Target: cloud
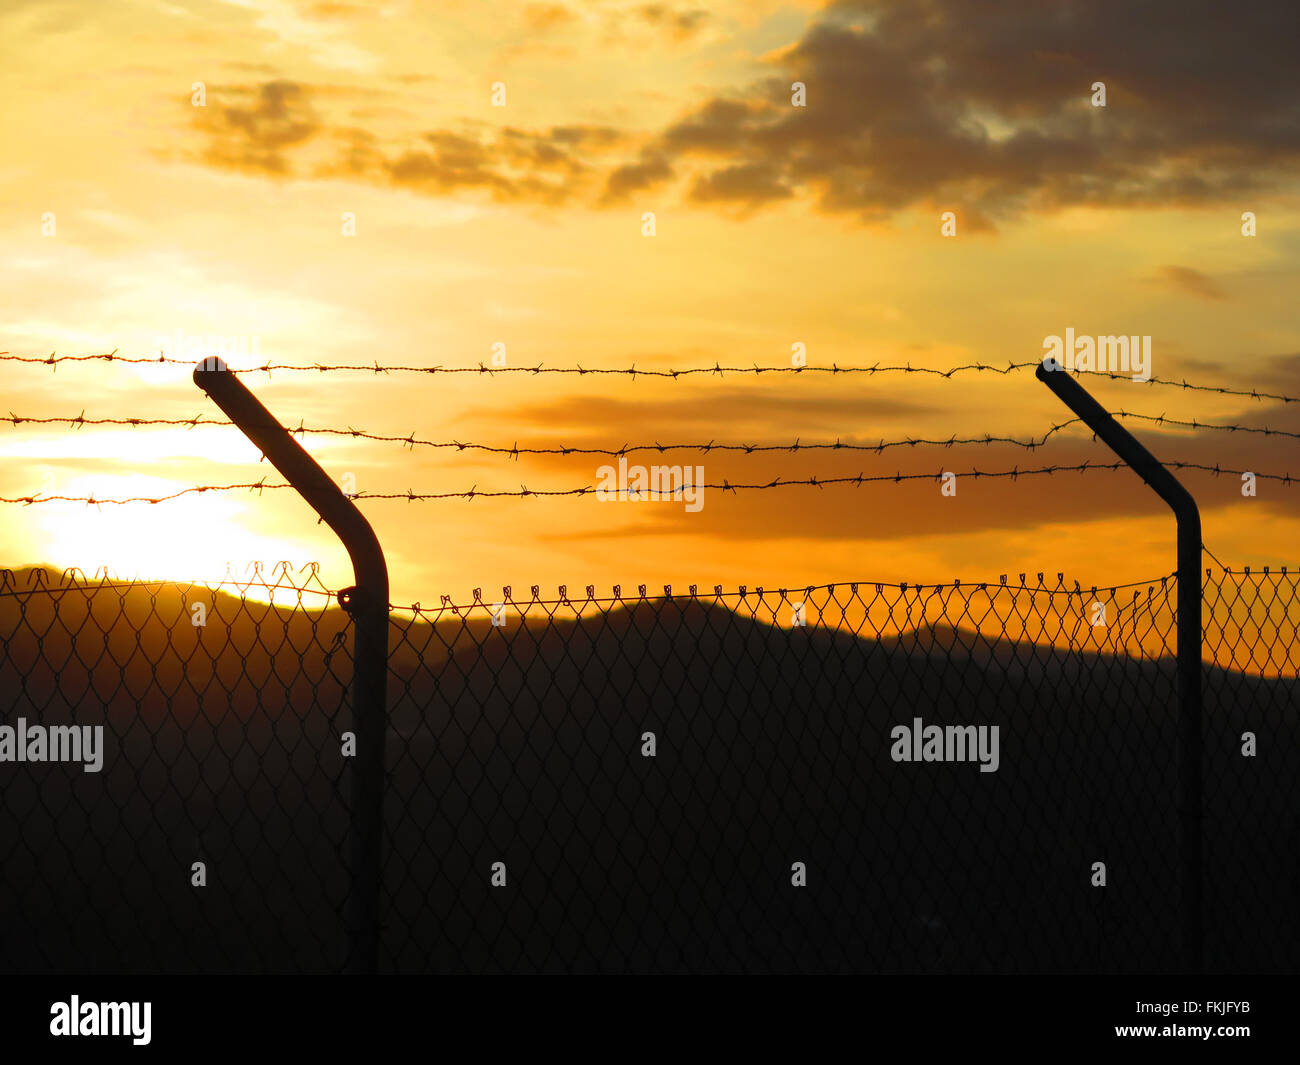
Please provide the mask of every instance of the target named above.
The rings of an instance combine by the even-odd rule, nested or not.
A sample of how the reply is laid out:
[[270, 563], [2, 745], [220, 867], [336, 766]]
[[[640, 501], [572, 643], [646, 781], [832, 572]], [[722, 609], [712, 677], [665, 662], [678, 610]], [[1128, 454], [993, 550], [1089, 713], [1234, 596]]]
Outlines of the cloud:
[[576, 394], [540, 403], [525, 403], [504, 410], [500, 407], [470, 408], [460, 416], [470, 422], [492, 425], [509, 424], [536, 428], [569, 446], [618, 446], [626, 440], [696, 443], [727, 435], [751, 441], [780, 435], [782, 443], [816, 434], [833, 441], [845, 426], [876, 427], [938, 413], [937, 407], [880, 394], [854, 395], [811, 385], [797, 393], [759, 389], [727, 388], [689, 394], [679, 392], [630, 400], [608, 397], [594, 403], [589, 396]]
[[793, 195], [792, 189], [782, 183], [780, 172], [776, 166], [764, 163], [748, 163], [721, 169], [697, 180], [690, 192], [689, 198], [695, 203], [735, 203], [752, 208], [767, 202], [789, 198]]
[[369, 17], [376, 13], [370, 5], [339, 0], [313, 0], [313, 2], [300, 5], [299, 14], [315, 19], [355, 19]]
[[[717, 160], [716, 168], [693, 178], [692, 199], [765, 204], [794, 189], [807, 193], [824, 212], [854, 212], [873, 220], [916, 205], [953, 207], [979, 225], [1022, 213], [1081, 205], [1161, 206], [1197, 204], [1281, 184], [1300, 157], [1300, 84], [1287, 73], [1290, 11], [1286, 3], [1249, 2], [1221, 15], [1194, 18], [1175, 0], [1158, 0], [1135, 28], [1120, 0], [1077, 0], [1011, 9], [967, 0], [859, 0], [837, 4], [795, 44], [770, 59], [783, 72], [711, 100], [667, 127], [651, 143], [674, 169], [686, 156]], [[1093, 108], [1089, 100], [1094, 80], [1108, 84], [1107, 108]], [[807, 107], [791, 106], [791, 84], [799, 80], [807, 86]]]
[[[773, 73], [709, 98], [658, 129], [638, 131], [568, 125], [529, 130], [449, 124], [383, 147], [373, 141], [364, 167], [347, 138], [333, 171], [430, 192], [478, 191], [501, 201], [607, 206], [675, 182], [687, 202], [739, 213], [801, 199], [819, 210], [879, 222], [907, 209], [955, 210], [968, 232], [1034, 213], [1083, 206], [1184, 207], [1259, 197], [1291, 183], [1300, 160], [1300, 80], [1290, 75], [1293, 11], [1284, 0], [1246, 0], [1227, 11], [1190, 14], [1181, 0], [1153, 0], [1136, 26], [1123, 0], [1072, 0], [1007, 9], [988, 0], [844, 0], [826, 9], [794, 43], [765, 57]], [[254, 108], [229, 110], [213, 129], [209, 162], [274, 173], [286, 170], [286, 149], [302, 144], [317, 128], [284, 82], [270, 82]], [[688, 29], [704, 19], [696, 9], [650, 3], [623, 10], [624, 19]], [[529, 18], [551, 25], [587, 15], [586, 10], [551, 2], [531, 5]], [[1213, 284], [1166, 272], [1160, 280], [1213, 299]], [[1107, 107], [1091, 106], [1092, 84], [1107, 86]], [[806, 85], [806, 107], [792, 106], [792, 83]]]
[[1212, 301], [1223, 301], [1228, 298], [1221, 286], [1210, 277], [1192, 268], [1171, 264], [1160, 266], [1151, 280], [1202, 299]]
[[782, 113], [776, 105], [760, 101], [718, 98], [708, 102], [687, 118], [676, 122], [665, 131], [660, 140], [665, 151], [683, 155], [698, 154], [724, 157], [741, 152], [749, 143], [752, 133], [763, 121], [776, 119]]
[[1267, 390], [1293, 396], [1300, 394], [1300, 353], [1291, 353], [1284, 355], [1273, 355], [1265, 358], [1259, 371], [1259, 384]]
[[[607, 159], [626, 149], [627, 135], [608, 125], [565, 124], [537, 131], [508, 126], [484, 130], [467, 124], [463, 130], [438, 129], [423, 133], [400, 147], [384, 144], [373, 132], [355, 124], [330, 125], [318, 118], [315, 105], [332, 100], [351, 101], [357, 96], [383, 95], [384, 91], [331, 84], [309, 86], [277, 79], [258, 86], [210, 87], [208, 108], [198, 109], [193, 122], [207, 140], [197, 158], [210, 166], [265, 175], [326, 178], [341, 176], [438, 195], [479, 191], [498, 201], [560, 204], [594, 191], [596, 168], [610, 166]], [[307, 148], [329, 154], [307, 166]], [[233, 98], [242, 102], [222, 105], [222, 98]]]
[[465, 189], [482, 189], [499, 201], [563, 204], [581, 195], [589, 189], [591, 164], [583, 161], [579, 151], [598, 158], [620, 139], [617, 132], [607, 127], [586, 127], [569, 125], [536, 132], [508, 126], [486, 134], [435, 131], [423, 135], [421, 147], [407, 151], [393, 159], [381, 159], [377, 164], [392, 184], [439, 194]]
[[673, 177], [674, 172], [662, 153], [648, 152], [643, 154], [639, 162], [619, 166], [608, 177], [605, 187], [605, 199], [610, 202], [626, 199], [632, 193], [640, 192], [659, 185]]
[[208, 138], [203, 158], [208, 164], [224, 168], [259, 172], [278, 176], [289, 173], [290, 167], [285, 154], [287, 149], [301, 145], [313, 138], [321, 129], [302, 87], [291, 81], [275, 80], [263, 84], [252, 93], [253, 98], [247, 106], [221, 104], [215, 100], [221, 94], [239, 95], [250, 93], [247, 89], [212, 90], [209, 106], [195, 109], [195, 122]]
[[687, 9], [674, 8], [666, 3], [646, 3], [636, 9], [636, 14], [651, 26], [666, 29], [675, 40], [683, 41], [690, 39], [700, 32], [710, 17], [709, 11], [697, 8]]
[[643, 3], [629, 7], [611, 5], [603, 8], [592, 5], [581, 11], [575, 9], [573, 5], [553, 1], [528, 3], [523, 10], [524, 26], [533, 34], [547, 34], [557, 30], [571, 35], [578, 27], [589, 26], [597, 31], [605, 42], [631, 43], [638, 39], [637, 34], [628, 32], [629, 28], [647, 30], [678, 43], [689, 41], [701, 34], [712, 18], [707, 9], [664, 2]]
[[554, 29], [570, 26], [579, 20], [577, 14], [562, 3], [529, 3], [524, 9], [524, 20], [527, 27], [534, 32], [547, 32]]
[[509, 187], [508, 181], [492, 170], [489, 154], [479, 142], [454, 133], [438, 132], [424, 135], [428, 148], [407, 152], [395, 160], [383, 164], [393, 183], [440, 193], [466, 188], [488, 188], [504, 193]]
[[[676, 506], [646, 506], [627, 512], [636, 524], [618, 527], [618, 537], [638, 534], [708, 536], [722, 543], [798, 540], [821, 542], [870, 540], [911, 542], [920, 537], [942, 537], [1058, 525], [1083, 538], [1106, 520], [1168, 515], [1167, 508], [1133, 472], [1123, 469], [992, 478], [967, 475], [973, 470], [991, 472], [1116, 461], [1111, 452], [1080, 429], [1032, 453], [1005, 445], [891, 449], [881, 454], [829, 450], [743, 454], [732, 452], [638, 452], [627, 459], [635, 464], [703, 465], [705, 484], [769, 484], [776, 478], [787, 480], [885, 477], [883, 481], [812, 488], [807, 485], [735, 492], [708, 488], [702, 512], [688, 513]], [[1127, 426], [1163, 460], [1283, 474], [1289, 471], [1263, 435], [1210, 431], [1159, 431], [1146, 422], [1127, 422]], [[1193, 493], [1204, 513], [1217, 508], [1258, 507], [1261, 514], [1300, 515], [1300, 493], [1275, 481], [1259, 481], [1260, 499], [1242, 501], [1240, 477], [1177, 469], [1174, 474]], [[593, 484], [596, 467], [612, 460], [593, 456], [557, 456], [543, 462], [555, 483]], [[1240, 420], [1300, 432], [1300, 414], [1275, 405]], [[956, 496], [940, 497], [939, 470], [958, 472]], [[893, 481], [895, 473], [932, 475], [919, 480]]]
[[[838, 395], [811, 388], [796, 394], [728, 387], [715, 393], [653, 397], [636, 401], [571, 395], [547, 402], [467, 411], [463, 416], [472, 423], [519, 425], [534, 446], [617, 448], [627, 443], [707, 444], [711, 441], [771, 445], [834, 443], [865, 445], [869, 450], [813, 449], [766, 451], [640, 451], [628, 456], [629, 464], [703, 465], [707, 484], [768, 484], [775, 480], [887, 477], [885, 482], [813, 488], [805, 486], [737, 492], [707, 490], [704, 510], [691, 515], [674, 506], [631, 508], [613, 535], [700, 535], [726, 542], [767, 540], [850, 541], [865, 539], [904, 541], [923, 536], [940, 537], [1063, 523], [1083, 531], [1111, 519], [1166, 515], [1167, 508], [1134, 473], [1121, 469], [1022, 476], [1018, 479], [959, 476], [956, 497], [940, 497], [938, 477], [893, 483], [892, 475], [1007, 471], [1116, 462], [1114, 455], [1081, 426], [1067, 429], [1033, 451], [1007, 444], [898, 447], [872, 451], [879, 439], [903, 439], [918, 421], [939, 411], [885, 395]], [[1238, 413], [1227, 410], [1209, 422], [1242, 427], [1236, 431], [1161, 425], [1137, 419], [1121, 420], [1160, 460], [1275, 474], [1290, 473], [1276, 441], [1262, 429], [1300, 433], [1300, 408], [1293, 404], [1244, 400]], [[1300, 514], [1300, 491], [1273, 481], [1260, 481], [1260, 499], [1242, 502], [1240, 477], [1189, 470], [1174, 470], [1205, 510], [1246, 505], [1287, 517]], [[613, 460], [598, 455], [555, 455], [521, 458], [546, 483], [568, 486], [594, 483], [597, 467]], [[1279, 389], [1293, 393], [1300, 378], [1300, 355], [1268, 358]], [[1122, 384], [1097, 393], [1109, 409], [1128, 404], [1111, 402], [1107, 393], [1128, 394]], [[943, 429], [918, 434], [943, 439]]]

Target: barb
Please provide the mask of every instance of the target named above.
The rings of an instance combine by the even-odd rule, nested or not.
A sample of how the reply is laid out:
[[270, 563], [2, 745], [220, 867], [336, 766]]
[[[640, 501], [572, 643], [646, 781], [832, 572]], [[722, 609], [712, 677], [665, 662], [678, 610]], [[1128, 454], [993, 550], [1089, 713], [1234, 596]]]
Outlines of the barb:
[[[54, 571], [40, 566], [25, 567], [28, 587], [21, 593], [84, 591], [88, 590], [174, 587], [184, 592], [192, 589], [207, 590], [234, 588], [244, 592], [252, 589], [303, 592], [331, 597], [337, 594], [319, 579], [319, 563], [309, 562], [297, 569], [298, 575], [307, 574], [299, 583], [293, 579], [293, 563], [288, 561], [278, 562], [269, 567], [274, 579], [268, 581], [263, 574], [269, 564], [254, 559], [248, 563], [253, 576], [241, 576], [236, 573], [231, 562], [227, 562], [225, 576], [218, 579], [203, 577], [195, 579], [124, 576], [107, 565], [99, 565], [92, 580], [80, 567], [69, 566], [54, 576]], [[16, 588], [13, 570], [0, 570], [0, 589]]]
[[[1004, 366], [974, 362], [945, 369], [904, 365], [843, 366], [833, 363], [828, 366], [726, 366], [720, 365], [655, 370], [632, 367], [601, 368], [535, 366], [501, 367], [479, 364], [460, 367], [400, 365], [266, 363], [258, 366], [230, 369], [235, 374], [286, 372], [331, 372], [506, 375], [516, 374], [619, 375], [673, 379], [698, 375], [827, 374], [919, 374], [948, 379], [960, 373], [983, 372], [1004, 376], [1039, 367], [1041, 359], [1023, 362], [1009, 362]], [[1162, 386], [1285, 403], [1300, 403], [1300, 397], [1217, 385], [1207, 385], [1155, 376], [1141, 382], [1133, 382], [1131, 375], [1120, 372], [1075, 370], [1076, 374], [1105, 377], [1128, 382]], [[192, 368], [196, 360], [159, 357], [118, 356], [115, 352], [76, 356], [50, 356], [34, 357], [0, 354], [0, 361], [50, 366], [54, 370], [59, 364], [102, 361], [126, 364], [176, 365]]]
[[250, 589], [293, 592], [310, 594], [332, 599], [337, 595], [336, 591], [292, 584], [229, 580], [213, 581], [189, 581], [166, 579], [131, 579], [117, 580], [68, 582], [54, 586], [40, 586], [24, 589], [0, 588], [0, 597], [27, 597], [38, 593], [59, 595], [74, 592], [88, 593], [104, 590], [124, 591], [141, 588], [158, 588], [173, 586], [186, 591], [196, 589], [220, 591], [228, 587], [236, 587], [246, 591]]
[[[697, 585], [690, 585], [686, 592], [674, 592], [671, 585], [664, 585], [662, 593], [648, 590], [648, 584], [637, 585], [637, 592], [624, 594], [621, 585], [614, 585], [612, 595], [596, 596], [594, 586], [588, 585], [583, 596], [568, 596], [566, 586], [559, 586], [559, 598], [542, 598], [539, 585], [531, 585], [529, 598], [513, 598], [510, 585], [502, 589], [501, 604], [516, 607], [546, 607], [624, 604], [662, 599], [719, 602], [734, 598], [742, 601], [774, 596], [784, 601], [795, 595], [803, 596], [846, 589], [853, 595], [860, 588], [890, 589], [906, 593], [934, 593], [946, 591], [969, 594], [978, 591], [994, 594], [1030, 592], [1050, 596], [1075, 596], [1104, 592], [1108, 594], [1144, 587], [1150, 589], [1176, 578], [1176, 572], [1110, 586], [1082, 589], [1076, 581], [1073, 588], [1064, 587], [1064, 573], [1057, 573], [1057, 585], [1044, 584], [1044, 572], [1038, 572], [1036, 585], [1026, 583], [1026, 573], [1019, 574], [1020, 584], [1009, 584], [1005, 574], [998, 581], [894, 582], [865, 579], [813, 585], [772, 588], [741, 586], [728, 592], [719, 584], [710, 591], [699, 591]], [[478, 588], [471, 601], [453, 602], [450, 596], [442, 596], [439, 607], [422, 607], [419, 602], [409, 605], [389, 604], [390, 612], [410, 613], [418, 617], [449, 613], [461, 615], [475, 608], [491, 614], [491, 607]]]
[[[569, 597], [563, 585], [558, 598], [544, 598], [539, 585], [532, 585], [527, 598], [514, 598], [510, 585], [503, 588], [500, 602], [510, 606], [570, 606], [623, 604], [664, 598], [714, 602], [752, 597], [776, 596], [783, 599], [845, 589], [855, 593], [859, 586], [919, 594], [940, 592], [1014, 594], [1026, 591], [1051, 596], [1069, 596], [1107, 594], [1156, 586], [1176, 579], [1176, 570], [1147, 578], [1104, 586], [1066, 588], [1063, 574], [1058, 573], [1056, 586], [1044, 582], [1045, 573], [1037, 572], [1036, 583], [1027, 583], [1025, 572], [1019, 574], [1019, 582], [1009, 581], [1006, 573], [997, 580], [929, 582], [885, 581], [866, 578], [813, 585], [770, 588], [742, 586], [728, 591], [721, 584], [702, 592], [693, 584], [684, 592], [674, 592], [671, 585], [663, 586], [663, 592], [649, 590], [647, 584], [638, 584], [636, 593], [624, 594], [621, 585], [613, 585], [612, 595], [596, 595], [594, 585], [586, 586], [585, 595]], [[104, 569], [94, 581], [74, 576], [81, 571], [74, 567], [63, 571], [56, 586], [40, 582], [23, 590], [13, 586], [12, 578], [0, 586], [0, 597], [29, 597], [36, 594], [57, 595], [75, 591], [85, 593], [174, 586], [183, 590], [221, 591], [228, 587], [308, 593], [332, 600], [338, 591], [306, 584], [233, 580], [187, 582], [175, 579], [110, 577]], [[480, 589], [474, 599], [457, 601], [445, 595], [438, 607], [389, 603], [390, 612], [419, 616], [466, 613], [473, 609], [491, 610]], [[1249, 566], [1234, 568], [1222, 562], [1207, 545], [1202, 545], [1223, 576], [1260, 579], [1271, 576], [1287, 577], [1300, 570], [1283, 564], [1274, 573], [1269, 565], [1254, 573]]]
[[[1104, 463], [1083, 462], [1076, 464], [992, 471], [974, 470], [884, 474], [795, 479], [775, 478], [769, 482], [703, 483], [691, 487], [729, 492], [772, 489], [801, 486], [822, 488], [834, 485], [853, 485], [924, 480], [940, 481], [946, 472], [962, 478], [1016, 479], [1023, 477], [1087, 471], [1129, 469], [1124, 462]], [[29, 505], [56, 502], [69, 502], [93, 505], [157, 504], [196, 493], [244, 490], [274, 490], [290, 488], [288, 484], [269, 484], [259, 482], [252, 484], [212, 485], [195, 486], [157, 497], [96, 498], [92, 496], [46, 496], [0, 497], [0, 503]], [[593, 495], [599, 490], [591, 485], [567, 489], [531, 489], [522, 484], [520, 490], [480, 490], [475, 486], [468, 490], [431, 493], [372, 493], [362, 492], [350, 494], [353, 500], [372, 499], [418, 501], [514, 497], [557, 497]], [[1164, 465], [1173, 469], [1189, 469], [1221, 475], [1240, 476], [1248, 471], [1196, 463], [1168, 461]], [[1289, 486], [1298, 480], [1290, 476], [1250, 471], [1258, 479], [1278, 481]], [[647, 498], [681, 499], [683, 486], [653, 497], [646, 491]]]

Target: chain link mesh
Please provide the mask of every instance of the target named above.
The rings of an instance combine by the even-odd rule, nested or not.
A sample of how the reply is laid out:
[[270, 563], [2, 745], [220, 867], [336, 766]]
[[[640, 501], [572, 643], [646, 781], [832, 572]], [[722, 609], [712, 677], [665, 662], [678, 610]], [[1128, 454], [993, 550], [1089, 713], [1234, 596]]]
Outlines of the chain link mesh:
[[[380, 968], [403, 972], [672, 971], [1171, 971], [1181, 964], [1174, 577], [1101, 590], [1036, 579], [973, 585], [839, 584], [809, 588], [596, 596], [514, 598], [392, 610]], [[0, 883], [8, 916], [0, 954], [4, 971], [334, 971], [342, 958], [342, 911], [348, 888], [345, 732], [350, 728], [351, 624], [312, 571], [302, 582], [284, 568], [212, 587], [0, 572], [0, 725], [104, 724], [103, 772], [68, 763], [0, 762]], [[1300, 761], [1296, 573], [1207, 571], [1204, 612], [1206, 965], [1213, 971], [1294, 971], [1299, 967]], [[982, 773], [973, 747], [958, 764], [897, 761], [897, 727], [998, 726], [998, 770]], [[193, 887], [193, 863], [202, 861], [208, 883]], [[1094, 887], [1094, 862], [1105, 863], [1106, 887]]]
[[[0, 965], [7, 971], [270, 971], [330, 969], [338, 964], [341, 909], [348, 882], [343, 846], [348, 828], [338, 730], [345, 727], [351, 670], [345, 613], [320, 610], [314, 572], [296, 589], [287, 570], [268, 578], [258, 566], [250, 577], [215, 586], [85, 580], [72, 571], [53, 579], [40, 570], [0, 574], [0, 725], [103, 725], [103, 769], [88, 773], [80, 762], [0, 762], [0, 846], [6, 931], [0, 939]], [[206, 887], [192, 887], [195, 862], [203, 862]]]

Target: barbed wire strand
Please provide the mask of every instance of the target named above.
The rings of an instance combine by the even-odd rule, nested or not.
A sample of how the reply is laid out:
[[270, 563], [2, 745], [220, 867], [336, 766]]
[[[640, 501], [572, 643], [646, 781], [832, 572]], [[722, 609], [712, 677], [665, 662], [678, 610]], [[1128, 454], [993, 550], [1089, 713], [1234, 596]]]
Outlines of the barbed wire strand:
[[[663, 585], [662, 598], [695, 600], [776, 596], [782, 597], [870, 585], [905, 592], [973, 591], [1030, 590], [1036, 594], [1059, 595], [1106, 594], [1163, 584], [1177, 577], [1177, 571], [1158, 576], [1110, 585], [1085, 587], [1075, 580], [1073, 589], [1065, 587], [1065, 573], [1058, 572], [1055, 587], [1044, 583], [1044, 572], [1036, 573], [1037, 585], [1027, 584], [1027, 573], [1019, 573], [1019, 584], [1009, 582], [1009, 574], [1001, 574], [997, 582], [956, 579], [943, 582], [902, 582], [865, 579], [773, 588], [743, 585], [727, 592], [722, 585], [714, 585], [712, 591], [699, 592], [697, 584], [690, 584], [687, 591], [674, 593], [672, 585]], [[66, 593], [76, 591], [171, 587], [220, 591], [226, 588], [293, 591], [337, 598], [338, 591], [304, 584], [270, 584], [228, 576], [215, 580], [184, 581], [162, 578], [98, 577], [93, 581], [73, 575], [66, 583], [48, 584], [44, 568], [28, 569], [28, 588], [16, 587], [14, 571], [0, 568], [0, 597]], [[594, 585], [585, 586], [585, 595], [569, 597], [566, 585], [560, 585], [558, 599], [541, 598], [540, 585], [531, 585], [529, 599], [515, 599], [511, 586], [503, 586], [500, 605], [549, 606], [623, 603], [660, 598], [660, 592], [647, 592], [649, 584], [638, 584], [636, 594], [623, 594], [621, 585], [615, 583], [612, 596], [597, 596]], [[452, 597], [444, 594], [438, 607], [423, 607], [418, 601], [409, 605], [389, 603], [389, 611], [424, 615], [449, 611], [458, 614], [499, 604], [485, 601], [482, 588], [474, 588], [471, 601], [452, 602]], [[1254, 573], [1248, 565], [1234, 569], [1221, 561], [1206, 544], [1201, 545], [1225, 575], [1258, 579], [1274, 576], [1269, 565]], [[312, 571], [307, 581], [318, 580], [318, 563], [307, 564]], [[1289, 576], [1291, 571], [1284, 563], [1276, 576]], [[76, 568], [59, 574], [62, 583]]]
[[[728, 443], [724, 442], [625, 444], [618, 448], [586, 446], [519, 447], [517, 443], [509, 447], [460, 440], [438, 441], [418, 438], [412, 433], [405, 436], [375, 434], [355, 428], [299, 426], [288, 431], [294, 435], [328, 435], [415, 447], [462, 451], [471, 450], [516, 458], [522, 455], [598, 455], [616, 457], [642, 452], [666, 453], [672, 451], [761, 453], [766, 452], [797, 452], [803, 450], [842, 450], [880, 453], [898, 447], [1010, 444], [1031, 450], [1044, 446], [1054, 435], [1083, 422], [1078, 417], [1051, 426], [1041, 437], [1026, 439], [988, 434], [945, 438], [906, 437], [872, 444], [836, 442], [803, 442], [800, 438], [789, 444]], [[0, 419], [14, 426], [53, 424], [79, 429], [85, 426], [165, 427], [233, 427], [234, 423], [226, 419], [212, 419], [197, 415], [189, 419], [161, 418], [86, 418], [84, 410], [77, 416], [26, 416], [12, 413]], [[1105, 412], [1114, 417], [1177, 427], [1300, 439], [1300, 432], [1270, 427], [1176, 419], [1163, 414], [1156, 416], [1120, 410]]]
[[[442, 374], [524, 374], [621, 375], [673, 379], [697, 375], [756, 374], [878, 374], [889, 373], [922, 374], [945, 378], [967, 372], [989, 372], [1003, 376], [1040, 366], [1041, 360], [1009, 363], [1004, 367], [976, 362], [943, 369], [906, 365], [840, 366], [834, 363], [829, 366], [725, 366], [721, 365], [667, 369], [607, 368], [534, 366], [502, 367], [480, 364], [462, 367], [366, 364], [312, 364], [266, 363], [258, 366], [229, 369], [234, 374], [285, 372], [338, 372]], [[1158, 385], [1262, 400], [1267, 399], [1287, 403], [1300, 403], [1300, 397], [1251, 389], [1247, 390], [1217, 385], [1205, 385], [1155, 376], [1139, 381], [1122, 372], [1074, 370], [1076, 374], [1109, 378], [1154, 386]], [[54, 368], [61, 364], [101, 361], [129, 364], [175, 365], [193, 368], [197, 360], [165, 358], [119, 356], [116, 349], [110, 353], [75, 356], [57, 356], [34, 357], [0, 354], [0, 361], [44, 365]]]
[[[795, 479], [776, 478], [769, 482], [743, 483], [702, 483], [689, 488], [728, 492], [773, 489], [800, 486], [816, 487], [924, 480], [941, 481], [945, 473], [962, 478], [1016, 478], [1096, 470], [1115, 470], [1131, 468], [1124, 461], [1111, 463], [1084, 462], [1076, 464], [996, 471], [971, 470], [960, 472], [941, 470], [935, 473], [903, 473]], [[29, 505], [58, 502], [83, 503], [89, 505], [159, 504], [192, 494], [209, 492], [281, 490], [292, 488], [290, 484], [262, 482], [195, 486], [157, 497], [139, 496], [116, 498], [86, 496], [42, 495], [0, 498], [0, 503]], [[372, 499], [422, 501], [462, 498], [543, 497], [585, 496], [595, 494], [601, 490], [591, 485], [568, 489], [529, 489], [523, 484], [520, 490], [479, 490], [476, 485], [469, 490], [432, 493], [372, 493], [362, 492], [348, 494], [352, 500]], [[1220, 475], [1242, 476], [1249, 473], [1258, 479], [1277, 481], [1289, 486], [1297, 480], [1291, 476], [1233, 469], [1197, 463], [1167, 461], [1161, 464], [1169, 469], [1188, 469]], [[648, 499], [683, 500], [684, 485], [652, 498], [648, 489], [641, 493]]]
[[[1030, 591], [1035, 594], [1076, 596], [1104, 592], [1113, 596], [1117, 592], [1144, 587], [1151, 589], [1177, 578], [1177, 570], [1158, 576], [1110, 585], [1085, 587], [1075, 580], [1073, 589], [1065, 587], [1065, 574], [1058, 571], [1056, 586], [1044, 584], [1044, 572], [1037, 572], [1037, 585], [1026, 584], [1027, 573], [1019, 573], [1020, 584], [1009, 583], [1009, 574], [1002, 574], [997, 582], [956, 579], [945, 582], [895, 582], [864, 579], [812, 585], [769, 588], [740, 585], [733, 591], [725, 591], [722, 585], [714, 585], [711, 592], [699, 592], [696, 584], [690, 584], [686, 592], [673, 592], [672, 585], [663, 585], [662, 599], [701, 599], [738, 598], [743, 601], [749, 596], [780, 595], [783, 599], [793, 593], [809, 594], [820, 591], [833, 592], [841, 587], [855, 590], [859, 585], [905, 592], [972, 591]], [[512, 586], [503, 586], [500, 605], [525, 606], [550, 606], [623, 603], [661, 597], [659, 592], [647, 592], [648, 584], [638, 584], [636, 595], [622, 593], [621, 585], [615, 584], [611, 596], [596, 596], [594, 585], [587, 585], [583, 596], [569, 596], [565, 585], [559, 585], [559, 599], [540, 599], [540, 585], [530, 585], [530, 599], [514, 599]], [[419, 602], [409, 605], [388, 604], [390, 611], [413, 613], [418, 616], [449, 611], [456, 614], [497, 605], [482, 599], [482, 588], [474, 588], [471, 602], [452, 602], [451, 596], [443, 595], [438, 607], [422, 607]], [[1273, 575], [1266, 564], [1261, 572], [1252, 573], [1249, 566], [1235, 571], [1219, 562], [1224, 575], [1261, 579]], [[1290, 576], [1287, 564], [1279, 567], [1281, 576]]]

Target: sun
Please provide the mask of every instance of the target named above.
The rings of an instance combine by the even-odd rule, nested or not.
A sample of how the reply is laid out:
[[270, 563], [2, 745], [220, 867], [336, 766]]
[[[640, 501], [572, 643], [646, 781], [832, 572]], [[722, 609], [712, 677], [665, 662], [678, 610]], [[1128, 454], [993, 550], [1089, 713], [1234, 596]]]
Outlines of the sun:
[[[266, 580], [271, 580], [270, 568], [278, 560], [288, 560], [299, 566], [304, 543], [258, 533], [248, 527], [258, 497], [242, 498], [232, 494], [203, 493], [159, 503], [99, 504], [53, 502], [39, 506], [41, 513], [33, 522], [29, 556], [59, 568], [77, 567], [90, 576], [104, 566], [114, 578], [148, 580], [172, 580], [183, 583], [217, 583], [232, 576], [246, 578], [251, 563], [261, 562]], [[60, 495], [102, 498], [162, 497], [189, 487], [180, 482], [143, 474], [69, 478], [61, 486]]]

